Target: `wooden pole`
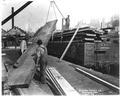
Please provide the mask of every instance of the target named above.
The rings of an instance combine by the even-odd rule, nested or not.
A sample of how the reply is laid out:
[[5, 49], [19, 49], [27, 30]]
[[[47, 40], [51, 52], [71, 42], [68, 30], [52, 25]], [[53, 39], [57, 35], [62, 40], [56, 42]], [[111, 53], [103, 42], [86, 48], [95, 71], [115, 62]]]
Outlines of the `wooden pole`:
[[79, 23], [78, 26], [76, 30], [69, 43], [63, 53], [61, 57], [60, 58], [60, 62], [62, 60], [69, 48], [71, 44], [77, 33], [79, 29]]
[[[12, 28], [14, 28], [14, 15], [12, 18]], [[11, 11], [13, 15], [14, 12], [14, 7], [10, 8], [13, 9]]]
[[3, 20], [1, 24], [3, 25], [15, 16], [25, 8], [34, 1], [29, 1], [26, 3], [21, 7], [12, 14], [5, 19]]

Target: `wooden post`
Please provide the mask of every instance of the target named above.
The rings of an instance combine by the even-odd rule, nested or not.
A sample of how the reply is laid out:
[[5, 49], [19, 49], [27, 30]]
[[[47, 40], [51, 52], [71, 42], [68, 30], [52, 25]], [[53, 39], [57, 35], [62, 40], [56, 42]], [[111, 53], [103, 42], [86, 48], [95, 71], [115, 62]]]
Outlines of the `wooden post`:
[[52, 36], [51, 34], [52, 38], [52, 42], [54, 38], [54, 30], [52, 34], [51, 32]]
[[5, 19], [3, 20], [1, 24], [3, 25], [15, 16], [25, 8], [34, 1], [29, 1], [26, 3], [21, 7], [12, 14]]
[[[14, 15], [12, 18], [12, 28], [14, 28]], [[12, 15], [14, 12], [14, 7], [12, 7], [12, 11], [11, 9]]]
[[61, 35], [60, 42], [62, 42], [63, 35], [64, 27], [64, 18], [62, 18], [62, 24], [61, 31]]
[[62, 18], [62, 32], [64, 29], [64, 18]]
[[60, 62], [62, 60], [70, 46], [77, 33], [79, 29], [79, 23], [78, 26], [76, 30], [69, 43], [63, 53], [61, 57], [60, 58]]

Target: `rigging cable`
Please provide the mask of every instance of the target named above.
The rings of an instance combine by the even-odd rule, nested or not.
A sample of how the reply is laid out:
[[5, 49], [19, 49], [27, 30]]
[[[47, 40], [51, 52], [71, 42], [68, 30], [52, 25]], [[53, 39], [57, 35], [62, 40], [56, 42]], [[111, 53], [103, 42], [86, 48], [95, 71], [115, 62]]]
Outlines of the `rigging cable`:
[[55, 10], [55, 6], [61, 15], [63, 19], [64, 18], [65, 18], [62, 13], [59, 9], [57, 5], [54, 0], [52, 1], [50, 1], [50, 3], [47, 15], [46, 22], [47, 22], [50, 10], [50, 6], [51, 8], [52, 6], [54, 11], [55, 17], [57, 20], [57, 16]]

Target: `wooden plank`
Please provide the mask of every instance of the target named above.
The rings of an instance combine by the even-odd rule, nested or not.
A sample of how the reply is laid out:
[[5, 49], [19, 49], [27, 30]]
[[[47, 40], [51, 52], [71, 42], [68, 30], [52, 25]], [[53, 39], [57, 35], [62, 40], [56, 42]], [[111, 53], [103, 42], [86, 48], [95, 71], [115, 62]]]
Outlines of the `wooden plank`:
[[56, 27], [57, 20], [52, 20], [54, 21], [47, 22], [46, 25], [37, 30], [36, 33], [35, 33], [33, 38], [32, 39], [33, 42], [35, 42], [39, 39], [41, 39], [43, 43], [44, 46], [46, 46], [52, 35], [52, 34]]
[[64, 80], [66, 79], [53, 67], [49, 67], [49, 69], [53, 75], [56, 80], [59, 84], [67, 96], [69, 95], [72, 96], [70, 95], [76, 96], [74, 95], [78, 96], [80, 94], [66, 81], [68, 80]]
[[10, 73], [8, 75], [8, 85], [12, 87], [28, 87], [31, 80], [34, 74], [35, 70], [35, 64], [33, 59], [31, 58], [33, 57], [28, 56], [30, 57], [27, 57], [23, 65], [18, 68], [14, 70]]
[[14, 65], [14, 66], [19, 67], [24, 64], [24, 63], [28, 56], [32, 56], [33, 52], [34, 53], [37, 46], [38, 45], [33, 44], [35, 45], [31, 45], [27, 50], [27, 51], [24, 52], [26, 53], [23, 53]]
[[30, 84], [29, 88], [17, 88], [17, 89], [21, 96], [22, 95], [53, 95], [53, 94], [48, 85], [46, 84], [39, 84], [39, 83], [34, 81], [33, 79]]
[[16, 64], [13, 65], [17, 67], [17, 68], [11, 71], [9, 71], [8, 80], [8, 85], [12, 87], [28, 87], [30, 83], [35, 72], [35, 65], [32, 55], [34, 53], [37, 46], [36, 43], [33, 43], [40, 39], [43, 40], [43, 43], [46, 47], [48, 40], [49, 42], [50, 36], [51, 38], [51, 34], [55, 29], [55, 27], [57, 20], [55, 20], [47, 23], [42, 27], [38, 30], [34, 37], [35, 39], [33, 41], [32, 45], [27, 49], [23, 55], [21, 55], [21, 57], [17, 60]]

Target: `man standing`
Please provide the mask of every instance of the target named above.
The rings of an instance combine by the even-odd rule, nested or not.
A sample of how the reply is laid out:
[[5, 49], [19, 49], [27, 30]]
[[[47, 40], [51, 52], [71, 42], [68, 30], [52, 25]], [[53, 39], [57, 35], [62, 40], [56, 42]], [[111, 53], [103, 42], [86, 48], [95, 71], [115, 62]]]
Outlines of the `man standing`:
[[27, 44], [25, 40], [22, 40], [20, 46], [21, 54], [23, 54], [27, 48]]
[[36, 72], [40, 79], [41, 83], [45, 84], [46, 82], [45, 74], [45, 70], [47, 65], [47, 49], [43, 44], [42, 46], [42, 42], [43, 41], [39, 40], [37, 42], [37, 47], [35, 53], [35, 62], [37, 69], [36, 67]]
[[68, 30], [70, 25], [70, 16], [68, 15], [69, 16], [65, 19], [66, 23], [65, 26], [66, 28], [64, 29]]

